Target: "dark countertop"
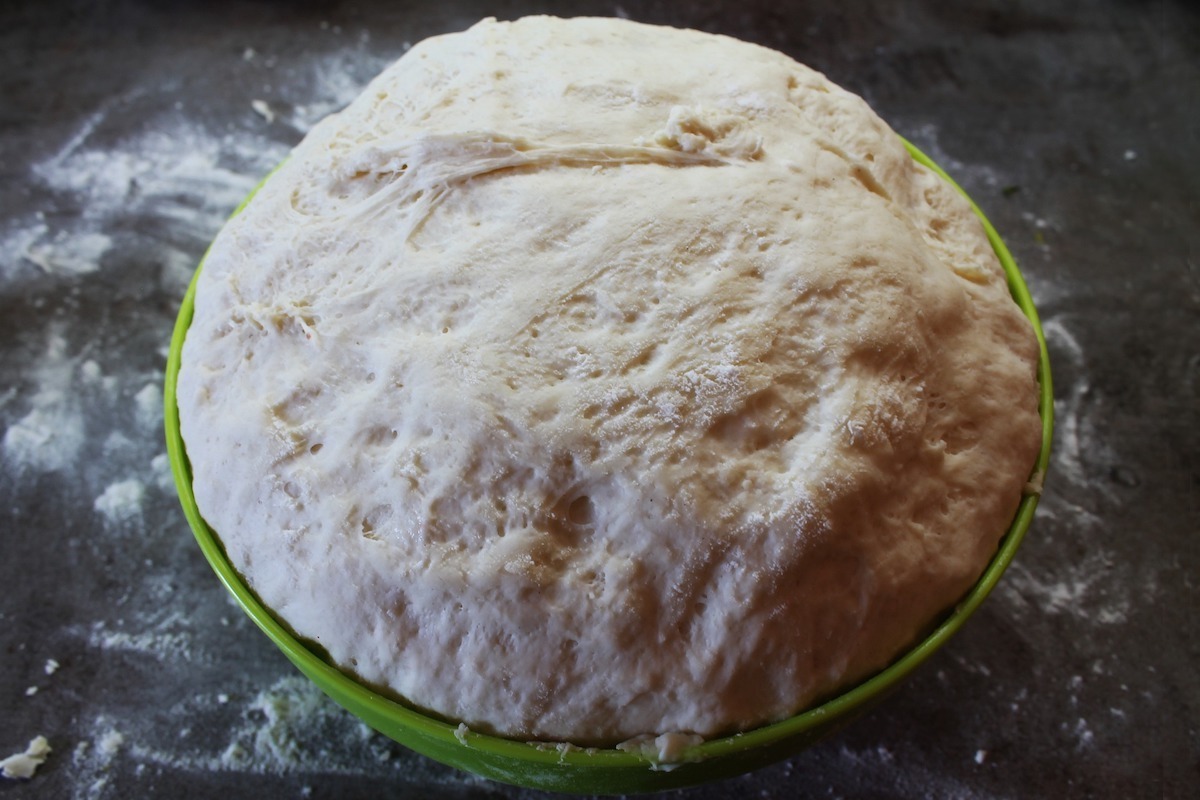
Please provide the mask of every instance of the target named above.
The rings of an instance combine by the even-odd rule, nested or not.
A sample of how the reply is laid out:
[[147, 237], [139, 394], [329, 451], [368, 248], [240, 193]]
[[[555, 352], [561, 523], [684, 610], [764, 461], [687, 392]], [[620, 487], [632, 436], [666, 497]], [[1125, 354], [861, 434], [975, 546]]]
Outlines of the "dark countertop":
[[[481, 17], [568, 10], [565, 4], [522, 2], [411, 4], [379, 2], [46, 2], [6, 4], [0, 12], [0, 418], [0, 758], [43, 733], [55, 749], [32, 781], [0, 780], [0, 798], [542, 796], [472, 778], [412, 754], [362, 726], [312, 689], [229, 600], [193, 542], [170, 484], [161, 432], [161, 380], [174, 315], [196, 261], [233, 207], [316, 119], [347, 102], [370, 77], [424, 36], [467, 27]], [[730, 34], [781, 49], [862, 95], [896, 128], [942, 164], [986, 210], [1021, 264], [1045, 324], [1053, 364], [1058, 425], [1048, 488], [1030, 534], [1001, 585], [963, 632], [870, 717], [787, 762], [723, 783], [679, 793], [681, 798], [1192, 797], [1200, 780], [1200, 400], [1200, 13], [1181, 2], [1034, 2], [906, 3], [817, 0], [801, 4], [696, 2], [687, 4], [572, 4], [571, 13], [617, 14]]]

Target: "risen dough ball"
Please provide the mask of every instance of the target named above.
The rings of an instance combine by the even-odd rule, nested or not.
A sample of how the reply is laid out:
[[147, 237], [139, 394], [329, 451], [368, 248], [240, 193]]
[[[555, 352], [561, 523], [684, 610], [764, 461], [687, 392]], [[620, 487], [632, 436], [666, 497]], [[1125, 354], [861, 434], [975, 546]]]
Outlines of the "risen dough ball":
[[202, 272], [179, 380], [179, 403], [198, 505], [250, 586], [296, 633], [320, 643], [340, 666], [420, 707], [485, 732], [594, 745], [670, 730], [709, 736], [778, 720], [887, 664], [976, 581], [1012, 518], [1039, 446], [1033, 330], [1009, 296], [1001, 269], [965, 201], [909, 157], [898, 138], [861, 100], [779, 53], [723, 37], [615, 20], [528, 18], [510, 24], [491, 21], [417, 45], [345, 110], [319, 124], [215, 243]]

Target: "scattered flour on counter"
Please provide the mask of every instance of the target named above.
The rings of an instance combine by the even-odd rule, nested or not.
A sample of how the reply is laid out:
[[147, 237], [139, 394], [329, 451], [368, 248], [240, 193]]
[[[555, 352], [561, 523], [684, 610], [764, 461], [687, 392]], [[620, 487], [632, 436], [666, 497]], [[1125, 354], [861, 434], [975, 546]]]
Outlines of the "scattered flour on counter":
[[[1076, 750], [1082, 750], [1090, 746], [1094, 743], [1095, 736], [1086, 719], [1080, 717], [1070, 730], [1076, 740]], [[1063, 727], [1067, 728], [1067, 723], [1063, 723]]]
[[[124, 244], [123, 237], [137, 235], [119, 229], [119, 221], [143, 217], [154, 224], [155, 250], [162, 261], [161, 279], [165, 287], [181, 296], [200, 255], [227, 218], [260, 179], [286, 157], [291, 143], [268, 138], [261, 129], [233, 130], [222, 135], [208, 130], [203, 122], [181, 118], [178, 107], [149, 117], [141, 130], [115, 142], [103, 141], [109, 112], [122, 98], [114, 98], [89, 115], [57, 152], [32, 167], [30, 181], [67, 197], [81, 212], [65, 221], [52, 222], [39, 210], [13, 220], [0, 234], [0, 248], [16, 257], [0, 263], [0, 278], [30, 277], [42, 273], [73, 280], [101, 269], [106, 257]], [[369, 36], [354, 48], [306, 58], [279, 70], [280, 99], [254, 99], [250, 106], [269, 123], [279, 119], [301, 133], [348, 102], [399, 53], [380, 57], [367, 51]], [[257, 54], [249, 47], [240, 58], [251, 61]], [[138, 89], [140, 93], [166, 90], [154, 86]], [[277, 102], [287, 112], [276, 112]]]
[[161, 384], [156, 381], [145, 385], [134, 397], [137, 420], [144, 429], [157, 429], [162, 422], [163, 414], [163, 394]]
[[173, 473], [172, 473], [168, 454], [164, 453], [160, 453], [152, 459], [150, 467], [151, 482], [159, 489], [165, 492], [173, 492], [175, 486]]
[[1122, 502], [1116, 487], [1105, 474], [1112, 466], [1125, 461], [1111, 444], [1101, 398], [1093, 389], [1088, 376], [1096, 373], [1071, 326], [1072, 321], [1068, 314], [1056, 313], [1050, 308], [1043, 319], [1043, 328], [1056, 377], [1055, 428], [1049, 471], [1051, 487], [1050, 495], [1070, 503], [1070, 498], [1083, 496], [1087, 499], [1071, 506], [1079, 518], [1091, 522], [1100, 522], [1091, 501], [1098, 495], [1115, 502]]
[[[181, 297], [185, 294], [198, 266], [199, 258], [194, 252], [181, 248], [170, 248], [160, 254], [162, 265], [160, 276], [160, 280], [165, 291], [174, 296]], [[162, 355], [165, 361], [166, 356], [165, 351]]]
[[1063, 398], [1055, 401], [1055, 431], [1056, 439], [1051, 455], [1050, 473], [1052, 482], [1059, 479], [1071, 483], [1074, 488], [1091, 492], [1100, 491], [1111, 497], [1111, 491], [1100, 481], [1095, 480], [1095, 474], [1102, 464], [1117, 463], [1117, 457], [1106, 445], [1088, 406], [1089, 386], [1087, 379], [1080, 379], [1067, 389]]
[[34, 261], [28, 258], [28, 254], [34, 250], [47, 236], [49, 230], [44, 220], [44, 212], [36, 212], [21, 220], [11, 221], [0, 235], [0, 249], [10, 257], [0, 262], [0, 279], [7, 280], [22, 267], [22, 261], [35, 265]]
[[[5, 428], [1, 445], [4, 459], [18, 473], [25, 471], [71, 473], [93, 487], [95, 479], [113, 480], [103, 469], [87, 469], [105, 464], [116, 465], [126, 460], [138, 461], [139, 452], [147, 449], [146, 437], [140, 434], [134, 440], [119, 429], [108, 431], [100, 463], [87, 452], [96, 446], [95, 420], [104, 419], [106, 429], [112, 425], [106, 420], [132, 413], [139, 427], [157, 434], [162, 414], [161, 373], [136, 372], [123, 378], [141, 388], [131, 402], [122, 390], [122, 377], [106, 375], [95, 360], [87, 357], [90, 344], [73, 353], [63, 323], [50, 323], [43, 351], [34, 360], [25, 378], [33, 385], [27, 394], [19, 391], [4, 405], [20, 412], [23, 401], [27, 410]], [[144, 492], [140, 475], [144, 467], [137, 469], [137, 475], [91, 489], [103, 493], [95, 499], [95, 508], [111, 521], [127, 520], [139, 509]], [[147, 479], [160, 486], [152, 461]], [[153, 446], [158, 449], [160, 439], [155, 435]], [[141, 457], [143, 465], [149, 461], [149, 454]]]
[[98, 363], [91, 359], [86, 359], [79, 367], [78, 379], [81, 385], [97, 389], [103, 393], [108, 394], [114, 394], [118, 384], [117, 377], [110, 375], [104, 375]]
[[[1077, 295], [1078, 289], [1076, 285], [1069, 281], [1061, 279], [1048, 270], [1024, 270], [1022, 275], [1028, 287], [1035, 306], [1042, 315], [1041, 320], [1044, 331], [1056, 307]], [[1052, 369], [1058, 365], [1052, 355]]]
[[161, 125], [131, 137], [110, 148], [88, 148], [86, 139], [72, 142], [53, 157], [33, 167], [34, 175], [50, 188], [69, 193], [87, 203], [84, 218], [97, 223], [110, 223], [114, 218], [148, 214], [195, 234], [210, 237], [226, 216], [285, 151], [279, 145], [254, 134], [214, 136], [198, 125], [154, 120]]
[[94, 503], [94, 509], [102, 514], [108, 523], [117, 524], [131, 520], [141, 514], [145, 490], [144, 484], [135, 477], [110, 484]]
[[0, 774], [9, 779], [29, 779], [33, 777], [37, 770], [45, 761], [52, 749], [44, 736], [39, 735], [30, 741], [24, 752], [14, 754], [0, 761]]
[[856, 750], [842, 745], [835, 754], [839, 774], [844, 775], [847, 783], [843, 788], [842, 796], [849, 797], [859, 796], [853, 783], [857, 779], [877, 780], [880, 775], [889, 775], [889, 790], [885, 795], [899, 797], [939, 797], [966, 800], [979, 796], [967, 785], [948, 775], [942, 770], [935, 770], [918, 760], [910, 758], [897, 758], [897, 754], [882, 746], [872, 747]]
[[179, 121], [176, 115], [150, 119], [147, 128], [110, 146], [92, 144], [107, 112], [101, 110], [53, 156], [33, 166], [31, 181], [65, 197], [64, 202], [80, 207], [80, 214], [52, 224], [40, 211], [15, 220], [1, 238], [6, 250], [19, 255], [3, 268], [5, 280], [42, 273], [70, 280], [98, 271], [108, 255], [137, 233], [121, 231], [121, 221], [143, 217], [151, 223], [164, 286], [180, 294], [187, 285], [179, 266], [186, 262], [189, 277], [199, 256], [230, 213], [261, 178], [286, 155], [287, 146], [246, 130], [221, 136], [209, 133], [201, 124]]
[[998, 596], [1011, 603], [1016, 610], [1042, 616], [1068, 616], [1080, 622], [1103, 626], [1125, 624], [1134, 605], [1134, 591], [1147, 598], [1157, 593], [1156, 575], [1135, 574], [1135, 568], [1102, 545], [1106, 529], [1102, 502], [1122, 503], [1115, 485], [1104, 475], [1111, 465], [1124, 461], [1105, 431], [1103, 407], [1088, 378], [1096, 372], [1077, 334], [1077, 318], [1060, 307], [1068, 303], [1075, 289], [1061, 282], [1047, 281], [1033, 286], [1056, 379], [1055, 432], [1045, 490], [1038, 508], [1034, 531], [1058, 529], [1062, 533], [1051, 546], [1068, 547], [1067, 541], [1087, 542], [1079, 552], [1050, 562], [1017, 558], [998, 587]]
[[29, 245], [21, 254], [24, 259], [34, 264], [47, 274], [84, 275], [99, 270], [101, 258], [108, 252], [112, 245], [112, 239], [102, 232], [94, 231], [71, 236], [65, 231], [59, 231], [54, 237], [42, 236], [37, 244]]
[[[141, 716], [122, 723], [122, 734], [115, 734], [114, 720], [104, 715], [94, 723], [92, 741], [76, 750], [74, 765], [84, 773], [84, 784], [104, 781], [117, 750], [144, 770], [148, 765], [166, 770], [193, 772], [232, 772], [246, 774], [300, 774], [307, 773], [386, 776], [430, 769], [426, 782], [451, 781], [458, 784], [482, 781], [411, 759], [393, 759], [394, 745], [328, 699], [314, 684], [299, 675], [288, 675], [253, 696], [240, 710], [240, 717], [230, 725], [231, 697], [225, 693], [190, 695], [161, 720]], [[195, 729], [178, 727], [177, 720], [196, 721]], [[168, 731], [157, 730], [162, 723], [171, 725]], [[78, 798], [96, 800], [95, 793]]]
[[75, 774], [73, 800], [100, 800], [113, 794], [107, 791], [113, 766], [119, 756], [126, 747], [126, 736], [116, 728], [113, 720], [104, 714], [92, 722], [90, 738], [82, 740], [76, 745], [72, 757], [72, 766]]
[[95, 272], [99, 269], [101, 258], [112, 248], [112, 239], [106, 234], [98, 230], [89, 230], [78, 234], [65, 230], [58, 230], [52, 236], [43, 216], [35, 214], [12, 226], [0, 237], [0, 246], [13, 257], [10, 265], [0, 271], [0, 278], [7, 278], [24, 262], [49, 275], [69, 277], [76, 277]]
[[102, 622], [92, 624], [86, 636], [89, 646], [105, 651], [122, 651], [146, 655], [157, 661], [192, 661], [191, 634], [187, 632], [188, 620], [182, 611], [172, 611], [157, 623], [142, 625], [142, 630], [132, 633], [122, 630], [111, 630]]
[[[1005, 579], [998, 586], [1000, 594], [1019, 608], [1032, 610], [1039, 615], [1048, 613], [1053, 615], [1068, 614], [1081, 620], [1107, 625], [1124, 623], [1132, 605], [1128, 587], [1133, 585], [1127, 570], [1115, 563], [1109, 554], [1096, 550], [1085, 555], [1077, 562], [1050, 576], [1039, 575], [1019, 560], [1011, 565]], [[1148, 593], [1153, 593], [1154, 586], [1144, 586]]]
[[[162, 388], [160, 370], [108, 375], [90, 354], [90, 343], [73, 352], [64, 323], [50, 322], [44, 347], [33, 357], [25, 375], [17, 378], [0, 413], [0, 425], [10, 418], [0, 441], [1, 456], [13, 474], [58, 473], [72, 477], [81, 491], [91, 494], [93, 508], [110, 526], [123, 524], [140, 518], [148, 489], [172, 493], [173, 481], [165, 454], [161, 453]], [[132, 393], [123, 386], [142, 387]]]
[[35, 388], [30, 400], [30, 409], [26, 415], [8, 427], [3, 438], [3, 449], [7, 460], [17, 468], [30, 468], [45, 472], [64, 470], [73, 465], [84, 442], [85, 426], [79, 399], [72, 388], [79, 359], [68, 352], [68, 344], [60, 325], [51, 328], [43, 355], [37, 360], [32, 372]]
[[1054, 354], [1060, 357], [1065, 356], [1073, 366], [1078, 368], [1084, 364], [1085, 356], [1083, 348], [1075, 335], [1069, 328], [1060, 314], [1046, 318], [1042, 323], [1043, 331], [1049, 347], [1056, 349]]
[[[248, 706], [245, 715], [247, 723], [237, 731], [219, 759], [224, 768], [247, 771], [276, 773], [295, 770], [312, 761], [314, 757], [328, 755], [328, 747], [335, 746], [346, 734], [345, 727], [354, 727], [356, 737], [363, 741], [373, 736], [371, 730], [334, 704], [312, 683], [303, 677], [295, 676], [282, 679], [269, 688], [259, 693]], [[331, 728], [341, 729], [341, 737], [323, 738], [322, 732], [329, 733]]]
[[116, 754], [124, 742], [124, 736], [119, 732], [115, 730], [108, 730], [100, 739], [97, 747], [98, 751], [110, 757]]
[[[134, 440], [121, 429], [111, 430], [104, 438], [103, 447], [104, 455], [115, 456], [124, 453], [131, 454], [138, 449], [142, 443], [142, 437], [138, 435], [138, 441]], [[121, 410], [127, 410], [123, 406]]]

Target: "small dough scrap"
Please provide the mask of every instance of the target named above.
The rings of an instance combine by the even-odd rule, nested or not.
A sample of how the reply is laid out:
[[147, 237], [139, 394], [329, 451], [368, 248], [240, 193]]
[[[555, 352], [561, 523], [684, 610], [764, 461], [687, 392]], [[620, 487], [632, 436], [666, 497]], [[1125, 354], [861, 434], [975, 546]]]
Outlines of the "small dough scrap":
[[38, 769], [45, 761], [52, 749], [44, 736], [39, 735], [30, 741], [25, 751], [0, 760], [0, 774], [9, 779], [29, 779], [33, 777]]
[[270, 609], [361, 680], [476, 732], [605, 747], [644, 735], [668, 756], [682, 736], [710, 737], [781, 720], [885, 666], [921, 635], [976, 582], [1013, 517], [1042, 439], [1036, 385], [1037, 341], [968, 202], [909, 155], [898, 136], [860, 99], [782, 54], [729, 38], [620, 20], [532, 18], [492, 21], [417, 44], [343, 111], [319, 123], [214, 243], [199, 279], [178, 382], [180, 417], [199, 507], [238, 571]]

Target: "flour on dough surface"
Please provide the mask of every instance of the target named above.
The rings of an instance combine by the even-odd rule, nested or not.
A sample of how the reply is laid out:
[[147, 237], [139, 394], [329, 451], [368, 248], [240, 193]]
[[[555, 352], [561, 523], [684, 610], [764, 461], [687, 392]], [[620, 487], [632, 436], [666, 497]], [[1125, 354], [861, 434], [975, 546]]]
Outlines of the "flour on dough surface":
[[1036, 406], [1036, 342], [968, 205], [949, 187], [910, 159], [897, 136], [857, 98], [781, 54], [727, 38], [620, 21], [529, 18], [425, 41], [377, 78], [346, 110], [320, 123], [213, 245], [201, 276], [179, 380], [180, 415], [199, 505], [239, 571], [272, 610], [355, 674], [476, 731], [593, 745], [673, 732], [710, 736], [778, 720], [888, 663], [976, 580], [1013, 515], [1042, 437]]

